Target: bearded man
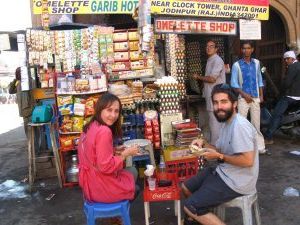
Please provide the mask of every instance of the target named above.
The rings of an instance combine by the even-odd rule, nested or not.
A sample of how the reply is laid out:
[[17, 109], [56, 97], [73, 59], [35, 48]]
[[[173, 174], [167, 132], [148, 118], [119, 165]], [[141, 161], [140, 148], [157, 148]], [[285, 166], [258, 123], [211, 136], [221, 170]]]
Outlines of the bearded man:
[[187, 198], [184, 205], [184, 210], [186, 214], [184, 225], [200, 224], [207, 225], [224, 225], [225, 223], [214, 214], [209, 211], [210, 207], [215, 207], [223, 203], [231, 200], [242, 195], [247, 195], [256, 193], [256, 184], [258, 176], [259, 167], [258, 156], [258, 150], [256, 142], [256, 130], [252, 124], [245, 118], [237, 113], [237, 96], [229, 85], [225, 84], [217, 84], [212, 91], [212, 98], [214, 113], [217, 120], [222, 123], [220, 134], [215, 146], [204, 142], [202, 139], [195, 139], [192, 144], [206, 148], [206, 152], [200, 155], [209, 160], [218, 160], [219, 164], [216, 168], [207, 168], [201, 171], [196, 175], [185, 182], [182, 186], [183, 193]]

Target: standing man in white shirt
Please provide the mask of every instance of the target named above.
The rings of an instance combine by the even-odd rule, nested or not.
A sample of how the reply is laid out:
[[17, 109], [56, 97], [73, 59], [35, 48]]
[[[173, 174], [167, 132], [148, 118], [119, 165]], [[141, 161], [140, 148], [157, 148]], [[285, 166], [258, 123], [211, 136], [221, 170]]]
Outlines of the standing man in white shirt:
[[205, 71], [205, 76], [201, 76], [197, 74], [194, 74], [194, 79], [200, 81], [204, 82], [203, 98], [205, 96], [206, 104], [206, 108], [208, 112], [209, 117], [210, 139], [211, 144], [215, 145], [218, 138], [221, 126], [221, 123], [217, 121], [214, 115], [213, 110], [213, 106], [211, 98], [211, 93], [214, 86], [218, 84], [225, 83], [226, 81], [225, 74], [225, 70], [224, 63], [221, 57], [217, 54], [218, 48], [217, 44], [214, 40], [209, 40], [206, 45], [206, 51], [208, 58]]

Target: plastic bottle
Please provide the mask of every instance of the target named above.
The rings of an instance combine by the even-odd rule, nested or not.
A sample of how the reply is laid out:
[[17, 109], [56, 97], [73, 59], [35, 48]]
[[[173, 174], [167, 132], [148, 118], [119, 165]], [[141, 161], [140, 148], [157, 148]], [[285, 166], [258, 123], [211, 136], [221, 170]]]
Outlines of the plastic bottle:
[[160, 155], [159, 171], [159, 175], [161, 180], [163, 180], [167, 179], [166, 168], [166, 166], [163, 155]]

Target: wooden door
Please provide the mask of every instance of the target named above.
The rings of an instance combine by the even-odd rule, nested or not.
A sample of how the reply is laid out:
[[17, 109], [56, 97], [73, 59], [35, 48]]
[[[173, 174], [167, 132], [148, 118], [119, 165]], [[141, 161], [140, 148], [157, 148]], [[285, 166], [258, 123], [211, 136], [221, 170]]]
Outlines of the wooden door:
[[[262, 21], [262, 40], [257, 42], [256, 49], [256, 57], [261, 61], [262, 65], [266, 67], [269, 74], [276, 87], [280, 90], [280, 85], [284, 72], [284, 68], [282, 58], [283, 54], [286, 50], [286, 34], [285, 30], [284, 25], [280, 17], [274, 10], [270, 9], [270, 17], [268, 21]], [[266, 81], [266, 96], [269, 100], [275, 98], [275, 94], [274, 89], [273, 90], [269, 81]]]

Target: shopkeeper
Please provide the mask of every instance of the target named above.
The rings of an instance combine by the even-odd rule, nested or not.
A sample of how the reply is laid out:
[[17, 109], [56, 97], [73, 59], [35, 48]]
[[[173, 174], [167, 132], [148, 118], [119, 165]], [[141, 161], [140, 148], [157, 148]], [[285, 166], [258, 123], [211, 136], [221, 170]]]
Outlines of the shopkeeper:
[[211, 99], [211, 92], [214, 86], [218, 84], [226, 82], [225, 74], [225, 70], [224, 63], [221, 57], [217, 54], [218, 48], [217, 44], [214, 40], [209, 40], [206, 45], [206, 51], [208, 58], [205, 71], [205, 76], [203, 76], [196, 74], [192, 77], [196, 80], [204, 82], [204, 86], [203, 95], [206, 100], [206, 108], [208, 112], [209, 117], [210, 139], [210, 143], [214, 145], [219, 137], [219, 133], [221, 125], [216, 119], [213, 112], [213, 107]]

